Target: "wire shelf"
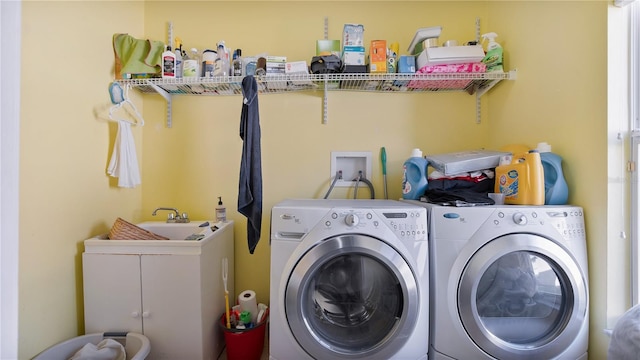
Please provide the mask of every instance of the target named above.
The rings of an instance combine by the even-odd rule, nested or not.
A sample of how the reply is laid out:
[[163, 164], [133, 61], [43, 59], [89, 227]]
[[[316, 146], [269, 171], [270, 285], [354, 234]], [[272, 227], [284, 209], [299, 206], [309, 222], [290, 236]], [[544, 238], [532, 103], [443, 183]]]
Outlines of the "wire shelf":
[[[485, 93], [502, 80], [516, 80], [516, 70], [508, 72], [474, 73], [401, 74], [305, 74], [269, 75], [256, 77], [259, 94], [267, 94], [309, 91], [323, 91], [323, 123], [327, 124], [328, 104], [327, 93], [333, 91], [350, 91], [390, 93], [437, 92], [463, 92], [476, 95], [476, 122], [480, 123], [480, 104], [479, 97]], [[211, 96], [242, 95], [242, 76], [218, 76], [203, 78], [190, 77], [177, 79], [173, 78], [148, 78], [116, 80], [124, 85], [133, 87], [142, 93], [160, 94], [167, 101], [167, 127], [172, 127], [172, 98], [176, 95], [207, 95]]]
[[[515, 78], [515, 72], [493, 72], [491, 73], [450, 73], [428, 74], [311, 74], [271, 75], [256, 77], [260, 94], [279, 93], [319, 90], [342, 91], [388, 92], [425, 92], [462, 91], [472, 94], [479, 90], [487, 88], [502, 80]], [[236, 76], [218, 76], [206, 78], [187, 78], [175, 79], [163, 78], [116, 80], [124, 84], [128, 84], [142, 93], [157, 93], [159, 89], [171, 95], [241, 95], [242, 77]]]

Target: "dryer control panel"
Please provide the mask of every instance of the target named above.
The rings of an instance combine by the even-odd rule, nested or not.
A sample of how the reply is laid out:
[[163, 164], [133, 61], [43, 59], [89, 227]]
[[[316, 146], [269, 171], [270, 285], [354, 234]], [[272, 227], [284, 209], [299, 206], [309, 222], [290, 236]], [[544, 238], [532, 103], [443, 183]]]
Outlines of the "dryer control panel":
[[538, 207], [521, 207], [501, 208], [493, 215], [497, 217], [494, 221], [496, 225], [501, 222], [525, 228], [528, 227], [551, 226], [566, 239], [583, 239], [586, 237], [585, 233], [584, 216], [582, 208], [573, 206], [542, 206]]

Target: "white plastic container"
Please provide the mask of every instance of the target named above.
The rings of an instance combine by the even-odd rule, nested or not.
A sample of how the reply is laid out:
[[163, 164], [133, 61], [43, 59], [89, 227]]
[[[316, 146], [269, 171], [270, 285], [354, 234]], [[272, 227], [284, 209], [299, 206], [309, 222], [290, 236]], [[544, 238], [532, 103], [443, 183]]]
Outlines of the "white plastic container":
[[87, 344], [91, 343], [96, 345], [105, 339], [113, 339], [122, 343], [125, 349], [127, 360], [141, 360], [146, 359], [150, 352], [150, 342], [148, 338], [142, 334], [131, 332], [126, 333], [96, 333], [79, 336], [54, 345], [45, 350], [32, 359], [35, 360], [69, 359], [79, 350]]

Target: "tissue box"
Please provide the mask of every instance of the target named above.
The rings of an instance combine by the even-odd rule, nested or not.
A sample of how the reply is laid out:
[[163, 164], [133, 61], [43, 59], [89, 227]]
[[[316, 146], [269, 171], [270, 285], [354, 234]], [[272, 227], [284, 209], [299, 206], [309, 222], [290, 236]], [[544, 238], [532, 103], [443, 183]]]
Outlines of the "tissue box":
[[430, 166], [447, 176], [487, 169], [498, 167], [501, 156], [512, 155], [508, 152], [481, 150], [466, 151], [425, 156]]

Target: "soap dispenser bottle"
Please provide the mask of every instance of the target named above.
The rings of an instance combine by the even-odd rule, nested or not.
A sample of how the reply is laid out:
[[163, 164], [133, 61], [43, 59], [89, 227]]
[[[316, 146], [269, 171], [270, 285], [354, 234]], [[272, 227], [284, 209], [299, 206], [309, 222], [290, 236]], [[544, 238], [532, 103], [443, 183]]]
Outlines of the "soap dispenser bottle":
[[219, 200], [216, 209], [216, 221], [219, 222], [226, 222], [226, 208], [223, 204], [221, 197], [218, 197]]

